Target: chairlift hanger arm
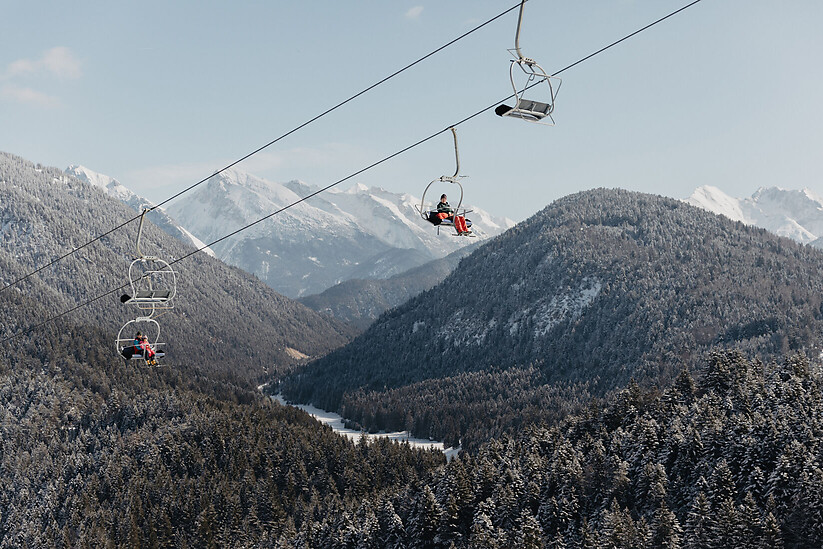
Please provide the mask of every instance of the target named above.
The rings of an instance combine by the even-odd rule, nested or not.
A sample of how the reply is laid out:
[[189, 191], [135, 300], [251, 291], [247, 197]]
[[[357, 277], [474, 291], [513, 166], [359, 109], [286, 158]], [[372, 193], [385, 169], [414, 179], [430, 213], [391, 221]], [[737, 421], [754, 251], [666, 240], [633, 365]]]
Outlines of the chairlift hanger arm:
[[426, 195], [432, 185], [436, 182], [447, 182], [455, 184], [460, 188], [460, 198], [457, 206], [454, 210], [457, 212], [462, 204], [463, 196], [463, 188], [459, 181], [459, 179], [467, 176], [462, 176], [459, 174], [460, 170], [459, 150], [456, 129], [455, 125], [448, 128], [451, 130], [453, 136], [456, 168], [453, 176], [442, 176], [437, 179], [431, 181], [426, 187], [421, 198], [421, 204], [419, 210], [421, 216], [426, 220], [428, 216], [428, 213], [425, 202]]
[[528, 62], [532, 61], [524, 57], [521, 52], [519, 42], [522, 23], [524, 11], [524, 7], [527, 0], [522, 0], [520, 5], [515, 40], [515, 50], [518, 57], [519, 62]]
[[145, 257], [140, 248], [140, 245], [145, 217], [149, 210], [145, 206], [141, 206], [142, 211], [140, 216], [136, 244], [137, 257], [140, 258]]
[[456, 167], [454, 175], [452, 177], [456, 179], [458, 177], [460, 169], [459, 151], [456, 132], [456, 128], [453, 126], [451, 126], [450, 129], [453, 135], [455, 153]]

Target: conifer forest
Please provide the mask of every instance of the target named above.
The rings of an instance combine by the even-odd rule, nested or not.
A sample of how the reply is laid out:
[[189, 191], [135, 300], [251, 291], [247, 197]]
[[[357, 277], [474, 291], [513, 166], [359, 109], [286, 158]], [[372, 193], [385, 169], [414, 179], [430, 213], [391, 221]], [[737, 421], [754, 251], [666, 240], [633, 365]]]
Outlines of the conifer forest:
[[[129, 311], [110, 289], [124, 283], [135, 232], [113, 232], [65, 260], [26, 277], [38, 267], [135, 213], [86, 183], [6, 153], [0, 156], [0, 284], [0, 338], [0, 548], [148, 547], [238, 548], [810, 548], [823, 546], [823, 338], [823, 252], [664, 197], [601, 188], [562, 198], [498, 237], [471, 250], [444, 279], [366, 323], [351, 324], [279, 295], [252, 276], [201, 253], [180, 264], [179, 304], [161, 319], [171, 342], [166, 360], [156, 367], [118, 357], [113, 340]], [[386, 440], [348, 440], [293, 406], [278, 404], [273, 394], [336, 412], [361, 431], [400, 430], [462, 448], [455, 457]], [[148, 223], [143, 244], [177, 259], [188, 255], [191, 248]], [[372, 286], [362, 302], [377, 303]]]

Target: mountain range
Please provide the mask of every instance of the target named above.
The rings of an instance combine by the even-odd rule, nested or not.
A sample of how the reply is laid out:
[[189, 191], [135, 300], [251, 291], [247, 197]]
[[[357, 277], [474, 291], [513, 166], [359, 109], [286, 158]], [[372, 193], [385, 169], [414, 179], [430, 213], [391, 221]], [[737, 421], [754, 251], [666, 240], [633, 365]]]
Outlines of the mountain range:
[[778, 235], [790, 238], [798, 242], [823, 248], [823, 199], [808, 188], [800, 190], [789, 190], [776, 187], [760, 188], [750, 197], [742, 199], [732, 197], [716, 187], [707, 185], [699, 187], [686, 201], [686, 202], [745, 224], [764, 228]]
[[[467, 242], [463, 239], [437, 238], [426, 224], [421, 225], [415, 209], [418, 201], [411, 197], [357, 185], [345, 192], [332, 190], [328, 199], [318, 197], [294, 207], [296, 214], [273, 229], [269, 226], [252, 234], [245, 233], [218, 245], [221, 257], [251, 273], [286, 295], [297, 296], [310, 308], [349, 322], [362, 329], [382, 313], [442, 281], [465, 252], [441, 262], [443, 256], [456, 248], [463, 251]], [[250, 222], [318, 190], [302, 182], [294, 181], [281, 185], [236, 171], [230, 171], [214, 178], [191, 202], [182, 199], [170, 211], [196, 226], [196, 232], [206, 240], [217, 239], [237, 226], [232, 217]], [[746, 224], [764, 228], [776, 234], [823, 248], [823, 200], [808, 188], [798, 191], [776, 188], [760, 188], [748, 199], [733, 198], [716, 187], [706, 185], [697, 189], [685, 202]], [[100, 188], [137, 211], [149, 201], [126, 188], [115, 179], [80, 166], [72, 165], [65, 172]], [[206, 245], [162, 208], [149, 212], [149, 219], [172, 236], [200, 248]], [[512, 225], [509, 220], [493, 218], [478, 210], [480, 242]], [[208, 203], [200, 209], [191, 204]], [[204, 248], [206, 253], [214, 255], [212, 249]]]
[[[488, 239], [487, 229], [476, 228], [478, 237], [470, 240], [445, 238], [448, 232], [439, 238], [432, 238], [430, 233], [418, 234], [419, 217], [415, 217], [409, 231], [412, 237], [396, 229], [378, 237], [382, 239], [376, 246], [370, 235], [351, 235], [355, 242], [345, 242], [343, 247], [330, 245], [318, 247], [309, 239], [304, 246], [315, 249], [307, 261], [290, 271], [301, 284], [317, 275], [301, 273], [299, 267], [312, 270], [325, 263], [343, 262], [346, 279], [326, 289], [311, 287], [322, 293], [303, 296], [302, 302], [313, 309], [350, 322], [361, 330], [383, 312], [441, 281], [473, 245]], [[335, 198], [335, 204], [351, 211], [335, 210], [332, 214], [357, 218], [359, 211], [370, 208], [380, 209], [381, 205], [370, 201], [386, 203], [389, 209], [377, 216], [391, 219], [393, 215], [405, 215], [406, 197], [378, 189], [370, 189], [359, 185]], [[64, 172], [103, 190], [106, 194], [123, 202], [138, 212], [152, 203], [124, 186], [118, 180], [80, 165], [70, 165]], [[215, 253], [198, 238], [174, 219], [161, 207], [148, 212], [148, 219], [167, 233], [215, 257]], [[278, 185], [238, 172], [228, 172], [225, 178], [241, 178], [242, 193], [254, 193], [253, 186], [275, 192]], [[354, 267], [349, 260], [340, 257], [356, 248], [361, 255], [368, 255], [371, 246], [383, 251]], [[218, 224], [199, 222], [201, 233], [215, 239], [220, 238], [228, 229]], [[492, 219], [483, 212], [476, 212], [494, 235], [500, 231], [499, 222], [505, 228], [513, 223], [506, 219]], [[286, 183], [287, 189], [305, 196], [317, 190], [298, 181]], [[293, 221], [307, 224], [304, 228], [309, 235], [314, 219], [298, 215]], [[281, 277], [266, 279], [284, 289], [289, 277], [284, 271]], [[244, 219], [266, 214], [261, 210], [244, 215]], [[299, 253], [293, 253], [288, 263], [298, 262]], [[284, 191], [283, 200], [299, 200]], [[401, 247], [385, 247], [386, 238]], [[269, 208], [277, 208], [278, 204], [271, 201], [264, 203]], [[343, 235], [346, 231], [338, 228], [327, 229]], [[356, 239], [367, 239], [367, 246], [359, 245]], [[448, 258], [439, 256], [455, 248]], [[257, 271], [254, 276], [263, 277], [265, 272]], [[264, 250], [264, 255], [270, 255], [272, 250]], [[203, 212], [207, 218], [214, 213]], [[414, 206], [420, 206], [414, 198]], [[406, 248], [411, 244], [418, 248]], [[330, 221], [332, 228], [336, 221]]]
[[314, 310], [348, 322], [362, 330], [366, 328], [383, 313], [392, 308], [402, 304], [423, 291], [430, 289], [444, 280], [458, 265], [461, 259], [471, 253], [478, 246], [465, 246], [442, 258], [433, 260], [386, 279], [351, 279], [340, 283], [318, 294], [302, 297], [297, 300]]
[[274, 183], [236, 170], [228, 170], [213, 177], [205, 184], [169, 206], [168, 213], [203, 242], [212, 242], [238, 228], [282, 209], [278, 215], [214, 246], [214, 251], [222, 260], [246, 270], [286, 296], [297, 297], [318, 293], [345, 280], [387, 278], [502, 232], [514, 224], [508, 219], [494, 217], [476, 207], [469, 216], [474, 222], [474, 238], [455, 238], [444, 231], [438, 236], [433, 226], [421, 219], [415, 208], [419, 200], [408, 194], [399, 194], [358, 184], [344, 192], [332, 189], [305, 201], [300, 200], [318, 189], [302, 182]]
[[372, 429], [413, 427], [419, 434], [454, 443], [494, 425], [516, 425], [528, 416], [546, 417], [572, 402], [584, 403], [635, 380], [644, 384], [666, 383], [682, 369], [694, 367], [711, 348], [728, 345], [765, 358], [801, 349], [817, 357], [823, 333], [823, 253], [672, 199], [617, 190], [598, 190], [566, 196], [468, 255], [443, 282], [384, 315], [348, 345], [310, 364], [299, 376], [282, 380], [286, 397], [336, 411]]
[[[105, 191], [106, 194], [123, 202], [137, 212], [141, 212], [144, 207], [153, 207], [152, 203], [147, 199], [138, 195], [113, 178], [93, 171], [80, 165], [72, 165], [64, 170], [66, 174], [86, 182]], [[172, 236], [201, 250], [205, 253], [214, 257], [214, 252], [201, 241], [171, 218], [163, 208], [157, 208], [147, 213], [147, 218], [157, 226]]]
[[[818, 247], [823, 247], [823, 201], [809, 189], [798, 191], [787, 190], [774, 187], [760, 189], [747, 199], [735, 199], [713, 186], [702, 186], [696, 190], [686, 202], [745, 224], [764, 228], [776, 234]], [[353, 323], [363, 329], [384, 311], [399, 304], [442, 281], [459, 262], [437, 260], [386, 280], [349, 280], [328, 289], [320, 294], [300, 298], [301, 302], [314, 309]]]

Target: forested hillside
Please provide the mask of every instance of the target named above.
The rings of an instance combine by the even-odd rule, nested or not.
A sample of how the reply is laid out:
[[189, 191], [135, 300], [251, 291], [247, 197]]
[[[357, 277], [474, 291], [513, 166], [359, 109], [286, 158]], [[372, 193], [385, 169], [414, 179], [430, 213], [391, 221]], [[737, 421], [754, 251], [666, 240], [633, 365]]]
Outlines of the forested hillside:
[[643, 390], [635, 383], [615, 396], [607, 405], [592, 404], [584, 413], [567, 418], [555, 427], [532, 427], [513, 437], [487, 443], [474, 455], [464, 455], [394, 497], [368, 498], [307, 523], [288, 543], [296, 548], [387, 547], [577, 548], [802, 549], [823, 546], [823, 470], [820, 462], [823, 440], [823, 383], [805, 356], [795, 355], [781, 363], [765, 365], [733, 352], [713, 354], [703, 376], [697, 382], [685, 371], [663, 392]]
[[[804, 348], [814, 357], [820, 348], [823, 289], [823, 253], [671, 199], [619, 190], [595, 190], [564, 197], [474, 252], [441, 284], [384, 315], [352, 343], [315, 362], [298, 377], [287, 378], [281, 386], [288, 397], [332, 409], [371, 428], [415, 427], [415, 433], [455, 443], [480, 440], [521, 423], [520, 406], [550, 419], [557, 410], [626, 385], [633, 378], [643, 385], [664, 384], [680, 369], [694, 367], [714, 346], [733, 346], [755, 356], [769, 357]], [[483, 391], [464, 391], [467, 381], [485, 376]], [[508, 392], [513, 378], [519, 387], [514, 401], [498, 398]], [[567, 398], [554, 398], [561, 391]]]
[[[117, 294], [9, 341], [4, 338], [122, 283], [133, 246], [134, 229], [115, 233], [16, 286], [0, 291], [0, 442], [0, 548], [41, 547], [274, 547], [276, 540], [293, 535], [307, 519], [323, 509], [396, 492], [445, 461], [441, 452], [422, 452], [386, 442], [358, 446], [324, 428], [303, 412], [279, 405], [259, 393], [255, 384], [266, 372], [287, 371], [292, 365], [288, 349], [319, 355], [345, 340], [351, 330], [275, 293], [250, 276], [204, 256], [180, 264], [180, 300], [174, 311], [159, 318], [170, 342], [165, 366], [153, 369], [122, 361], [113, 350], [116, 331], [132, 312], [120, 303]], [[50, 168], [43, 168], [4, 154], [0, 163], [0, 283], [6, 284], [134, 214], [98, 190]], [[144, 249], [157, 250], [172, 259], [190, 251], [151, 225], [145, 228]]]
[[[197, 254], [175, 265], [179, 282], [175, 309], [160, 318], [170, 363], [186, 372], [209, 372], [253, 382], [268, 373], [287, 370], [294, 361], [292, 349], [309, 356], [319, 356], [346, 342], [355, 333], [350, 327], [315, 312], [274, 292], [250, 275], [202, 254]], [[0, 286], [4, 286], [135, 216], [135, 212], [95, 187], [52, 168], [37, 166], [13, 155], [0, 153]], [[37, 298], [41, 309], [35, 316], [5, 315], [0, 320], [1, 339], [126, 283], [128, 266], [135, 253], [137, 222], [132, 223], [6, 291], [2, 294], [22, 293]], [[111, 336], [104, 349], [108, 356], [115, 357], [114, 339], [121, 325], [135, 316], [135, 309], [120, 304], [118, 291], [76, 311], [70, 320], [99, 327]], [[171, 261], [193, 250], [148, 223], [143, 232], [142, 250]], [[36, 331], [25, 338], [40, 338], [42, 332]]]
[[[358, 447], [294, 408], [277, 405], [246, 386], [174, 368], [145, 369], [123, 364], [108, 352], [109, 335], [95, 328], [58, 322], [35, 338], [13, 342], [0, 358], [0, 548], [41, 547], [272, 547], [276, 539], [292, 535], [304, 522], [327, 506], [350, 504], [366, 495], [393, 493], [445, 461], [441, 452], [421, 452], [387, 442]], [[16, 293], [0, 294], [0, 308], [32, 315], [42, 310], [41, 305]]]
[[378, 317], [387, 310], [402, 304], [411, 298], [441, 282], [455, 268], [461, 259], [473, 251], [477, 246], [467, 246], [456, 251], [443, 258], [430, 261], [422, 265], [386, 279], [354, 279], [345, 281], [318, 294], [297, 299], [301, 303], [314, 310], [348, 322], [361, 329], [365, 329]]

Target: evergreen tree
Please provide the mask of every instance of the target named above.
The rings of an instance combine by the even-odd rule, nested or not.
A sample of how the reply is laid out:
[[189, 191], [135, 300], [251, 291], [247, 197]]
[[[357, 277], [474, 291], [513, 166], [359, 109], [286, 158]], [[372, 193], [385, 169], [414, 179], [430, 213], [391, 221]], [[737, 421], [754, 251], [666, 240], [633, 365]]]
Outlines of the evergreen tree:
[[676, 516], [668, 509], [664, 503], [655, 510], [651, 525], [651, 546], [655, 548], [666, 549], [680, 549], [682, 546], [682, 530]]
[[401, 549], [406, 546], [405, 531], [401, 518], [396, 512], [391, 500], [383, 498], [379, 505], [377, 519], [378, 517], [378, 529], [377, 538], [379, 547], [390, 549]]
[[710, 500], [714, 509], [716, 510], [727, 501], [734, 502], [737, 493], [731, 471], [725, 458], [721, 458], [714, 470], [710, 482]]
[[688, 549], [698, 549], [710, 547], [713, 536], [715, 521], [709, 500], [704, 491], [700, 491], [696, 496], [689, 511], [685, 527], [685, 547]]
[[733, 500], [727, 498], [720, 502], [716, 512], [716, 520], [712, 530], [711, 543], [710, 547], [718, 548], [743, 549], [747, 546], [737, 539], [736, 535], [741, 529], [739, 523], [740, 519]]
[[437, 538], [438, 531], [443, 515], [443, 511], [431, 489], [427, 484], [423, 484], [416, 496], [412, 505], [411, 513], [407, 522], [407, 531], [409, 535], [410, 547], [418, 547], [423, 548], [432, 546]]
[[519, 518], [517, 529], [513, 535], [512, 546], [517, 549], [541, 549], [545, 546], [543, 532], [538, 521], [531, 513], [528, 509], [523, 509]]
[[471, 528], [469, 543], [469, 547], [476, 549], [495, 549], [501, 546], [497, 542], [497, 532], [488, 513], [493, 506], [490, 501], [486, 500], [477, 507]]

